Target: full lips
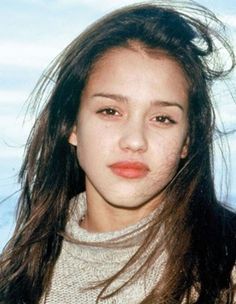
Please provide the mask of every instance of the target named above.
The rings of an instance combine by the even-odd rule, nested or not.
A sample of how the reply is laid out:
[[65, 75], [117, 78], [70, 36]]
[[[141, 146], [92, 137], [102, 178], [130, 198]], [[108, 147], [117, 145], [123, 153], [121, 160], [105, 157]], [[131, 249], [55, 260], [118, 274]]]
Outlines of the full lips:
[[127, 178], [140, 178], [146, 176], [149, 170], [149, 169], [145, 164], [138, 162], [119, 162], [109, 166], [113, 172], [114, 173], [119, 176]]

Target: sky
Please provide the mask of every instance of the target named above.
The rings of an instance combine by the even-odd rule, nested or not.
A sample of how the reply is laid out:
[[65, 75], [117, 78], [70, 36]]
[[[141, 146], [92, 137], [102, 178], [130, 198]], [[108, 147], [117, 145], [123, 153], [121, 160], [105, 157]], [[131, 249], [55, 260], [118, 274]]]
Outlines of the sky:
[[[1, 0], [0, 7], [0, 135], [0, 250], [9, 238], [14, 226], [14, 215], [16, 203], [19, 192], [12, 196], [20, 187], [16, 180], [24, 152], [24, 148], [33, 120], [25, 114], [27, 106], [27, 99], [37, 82], [40, 76], [48, 65], [60, 52], [69, 43], [84, 29], [92, 22], [111, 10], [135, 2], [130, 0], [50, 0]], [[214, 11], [219, 18], [229, 27], [229, 32], [236, 51], [236, 11], [235, 0], [220, 1], [212, 0], [200, 0], [199, 3], [205, 5]], [[215, 85], [214, 94], [220, 102], [219, 111], [227, 129], [236, 127], [236, 106], [227, 90], [226, 86]], [[236, 153], [236, 133], [227, 138], [231, 151], [230, 156], [232, 167], [230, 175], [231, 187], [229, 193], [230, 204], [236, 209]], [[221, 165], [219, 149], [216, 148], [216, 185], [219, 193], [226, 188], [222, 184], [221, 174], [223, 170]], [[235, 89], [236, 78], [234, 74], [231, 81], [230, 87]]]

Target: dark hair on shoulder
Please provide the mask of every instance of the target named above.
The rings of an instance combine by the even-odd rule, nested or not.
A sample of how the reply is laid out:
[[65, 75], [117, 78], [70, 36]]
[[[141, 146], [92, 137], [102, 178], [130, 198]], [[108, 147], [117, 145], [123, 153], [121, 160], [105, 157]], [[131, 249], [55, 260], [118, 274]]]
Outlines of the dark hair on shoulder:
[[[216, 197], [213, 174], [213, 138], [217, 129], [215, 123], [215, 113], [211, 98], [210, 91], [213, 82], [228, 75], [235, 66], [234, 52], [224, 37], [222, 24], [215, 15], [204, 7], [188, 1], [175, 2], [166, 2], [156, 1], [133, 5], [119, 9], [105, 16], [90, 26], [71, 43], [60, 55], [42, 78], [38, 88], [32, 96], [35, 109], [41, 109], [27, 143], [25, 157], [20, 173], [22, 191], [18, 206], [17, 224], [14, 234], [0, 258], [0, 303], [14, 304], [18, 303], [37, 304], [43, 293], [48, 289], [54, 265], [60, 253], [65, 226], [68, 219], [69, 202], [72, 197], [85, 190], [84, 173], [76, 159], [75, 149], [68, 142], [68, 138], [74, 126], [79, 109], [80, 98], [89, 76], [95, 64], [108, 50], [119, 47], [132, 48], [136, 42], [149, 54], [160, 50], [178, 62], [184, 71], [190, 84], [189, 89], [189, 131], [190, 145], [188, 157], [181, 162], [176, 175], [165, 189], [166, 203], [159, 218], [150, 227], [148, 237], [135, 255], [120, 272], [105, 282], [100, 297], [104, 296], [110, 283], [126, 270], [153, 244], [161, 226], [165, 225], [166, 233], [165, 241], [169, 249], [169, 255], [163, 275], [162, 284], [158, 284], [142, 303], [179, 303], [185, 298], [187, 303], [192, 303], [195, 297], [197, 303], [232, 303], [233, 288], [230, 276], [235, 263], [236, 249], [236, 215], [221, 206]], [[164, 248], [158, 243], [151, 250], [149, 260], [138, 269], [133, 281], [152, 264]], [[221, 47], [227, 52], [230, 63], [226, 68], [220, 59]]]

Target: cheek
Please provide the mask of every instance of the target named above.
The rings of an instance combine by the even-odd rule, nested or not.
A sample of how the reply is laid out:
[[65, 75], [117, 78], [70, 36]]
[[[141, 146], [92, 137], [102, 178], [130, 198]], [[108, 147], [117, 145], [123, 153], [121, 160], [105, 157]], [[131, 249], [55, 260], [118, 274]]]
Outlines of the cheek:
[[105, 157], [105, 153], [109, 153], [111, 150], [111, 145], [112, 137], [106, 136], [105, 135], [104, 131], [97, 127], [92, 124], [81, 123], [78, 127], [77, 136], [77, 154], [80, 165], [84, 170], [83, 166], [86, 165], [86, 166], [94, 164], [100, 160], [100, 159]]
[[184, 139], [185, 136], [176, 132], [172, 132], [174, 133], [168, 133], [160, 135], [154, 138], [152, 138], [152, 151], [156, 151], [156, 155], [161, 155], [164, 159], [168, 159], [172, 160], [180, 158], [184, 144], [185, 140]]
[[153, 165], [152, 168], [151, 177], [154, 185], [163, 187], [171, 181], [171, 180], [175, 175], [178, 169], [179, 164], [180, 160], [180, 156], [179, 153], [177, 153], [169, 151], [163, 151], [163, 153], [157, 154], [154, 156], [155, 160]]
[[152, 160], [153, 165], [155, 168], [155, 174], [159, 174], [162, 176], [170, 176], [170, 178], [174, 176], [178, 167], [181, 157], [182, 150], [183, 144], [183, 140], [179, 138], [177, 139], [173, 136], [169, 136], [165, 137], [161, 137], [157, 143], [157, 140], [153, 146], [152, 144], [151, 162]]

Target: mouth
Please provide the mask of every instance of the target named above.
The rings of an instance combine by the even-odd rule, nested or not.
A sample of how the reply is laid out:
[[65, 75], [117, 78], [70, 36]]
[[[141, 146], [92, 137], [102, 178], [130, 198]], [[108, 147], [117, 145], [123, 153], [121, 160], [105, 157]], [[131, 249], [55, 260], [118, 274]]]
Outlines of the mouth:
[[143, 163], [139, 162], [123, 161], [122, 162], [118, 162], [113, 164], [109, 166], [112, 171], [114, 174], [125, 178], [132, 179], [145, 177], [148, 173], [149, 169], [147, 165]]

